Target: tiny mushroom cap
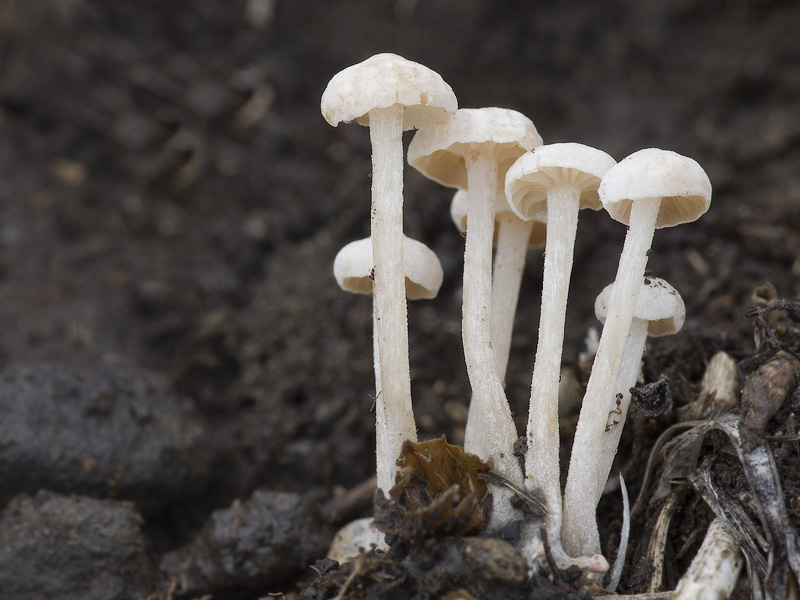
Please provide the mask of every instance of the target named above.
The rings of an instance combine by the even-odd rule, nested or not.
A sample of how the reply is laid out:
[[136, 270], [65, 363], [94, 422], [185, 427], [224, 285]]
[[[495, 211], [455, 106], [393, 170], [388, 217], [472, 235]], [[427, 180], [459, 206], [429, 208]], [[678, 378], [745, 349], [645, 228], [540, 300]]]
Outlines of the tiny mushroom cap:
[[[432, 299], [437, 295], [443, 281], [443, 270], [436, 254], [423, 243], [404, 236], [403, 252], [406, 293], [409, 300]], [[366, 238], [348, 244], [341, 249], [334, 260], [334, 275], [339, 286], [345, 291], [358, 294], [373, 294], [372, 270], [373, 266], [372, 238]]]
[[[685, 305], [680, 295], [674, 287], [661, 278], [646, 276], [639, 293], [634, 311], [634, 319], [648, 322], [647, 335], [651, 337], [658, 337], [671, 335], [681, 330], [685, 320]], [[608, 311], [608, 305], [614, 285], [613, 283], [605, 287], [595, 301], [595, 315], [604, 324]]]
[[576, 143], [560, 143], [540, 146], [532, 152], [524, 154], [509, 168], [504, 181], [505, 194], [511, 208], [518, 217], [527, 221], [545, 216], [548, 222], [543, 278], [538, 341], [532, 376], [527, 431], [528, 450], [525, 462], [527, 488], [540, 490], [551, 510], [544, 520], [549, 539], [557, 539], [561, 528], [561, 499], [559, 449], [558, 397], [568, 294], [579, 211], [583, 208], [598, 209], [602, 206], [596, 193], [602, 177], [617, 161], [603, 151]]
[[[461, 234], [467, 232], [468, 192], [465, 190], [458, 190], [455, 194], [451, 203], [450, 210], [450, 215], [453, 222]], [[540, 248], [545, 245], [546, 237], [546, 215], [540, 215], [533, 222], [528, 243], [528, 248]], [[511, 211], [502, 189], [498, 189], [498, 193], [495, 202], [495, 212], [496, 218], [506, 212], [510, 213]], [[494, 245], [497, 245], [497, 231], [495, 231]]]
[[369, 126], [369, 112], [377, 108], [387, 108], [399, 104], [405, 107], [403, 125], [405, 130], [418, 128], [432, 119], [444, 119], [457, 109], [457, 100], [451, 88], [438, 73], [422, 65], [390, 53], [382, 53], [371, 57], [362, 62], [344, 69], [331, 79], [321, 98], [321, 112], [328, 123], [336, 127], [341, 122], [355, 122], [365, 126]]
[[572, 183], [580, 191], [580, 209], [587, 208], [598, 211], [602, 206], [597, 191], [604, 174], [617, 163], [613, 158], [603, 151], [577, 143], [556, 143], [538, 147], [532, 153], [524, 154], [509, 168], [505, 182], [505, 192], [512, 210], [523, 220], [529, 220], [547, 212], [547, 191], [556, 185], [564, 183]]
[[464, 157], [473, 147], [489, 143], [493, 146], [492, 151], [498, 165], [498, 173], [503, 177], [508, 166], [528, 149], [534, 148], [542, 144], [542, 140], [532, 122], [519, 112], [504, 108], [489, 107], [477, 109], [459, 109], [443, 127], [422, 129], [416, 134], [408, 149], [408, 162], [428, 177], [447, 187], [467, 189], [467, 171]]
[[660, 198], [661, 202], [655, 228], [664, 228], [694, 221], [704, 214], [710, 206], [712, 189], [708, 175], [695, 160], [671, 151], [650, 148], [637, 151], [621, 161], [604, 176], [599, 189], [600, 199], [611, 217], [625, 224], [629, 224], [632, 203], [641, 199]]
[[364, 517], [351, 522], [340, 529], [335, 535], [328, 550], [327, 557], [337, 561], [341, 564], [354, 561], [365, 551], [375, 548], [385, 548], [384, 535], [374, 525], [372, 517]]

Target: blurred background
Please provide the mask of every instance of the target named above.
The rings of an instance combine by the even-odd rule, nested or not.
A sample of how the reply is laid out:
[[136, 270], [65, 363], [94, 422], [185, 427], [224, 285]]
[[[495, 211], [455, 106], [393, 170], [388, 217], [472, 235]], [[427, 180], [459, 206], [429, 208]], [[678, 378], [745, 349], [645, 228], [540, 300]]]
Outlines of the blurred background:
[[[102, 372], [122, 369], [156, 375], [170, 392], [186, 400], [203, 427], [213, 462], [196, 495], [163, 507], [159, 542], [167, 549], [185, 541], [211, 511], [260, 488], [304, 492], [322, 501], [369, 478], [374, 471], [370, 299], [341, 293], [331, 274], [333, 257], [345, 243], [369, 235], [370, 155], [368, 130], [353, 124], [330, 128], [319, 114], [319, 97], [333, 74], [378, 52], [395, 52], [437, 70], [452, 87], [462, 107], [500, 106], [518, 110], [532, 119], [546, 142], [575, 141], [600, 148], [619, 160], [642, 147], [660, 147], [691, 156], [707, 170], [715, 190], [710, 212], [696, 223], [657, 232], [648, 268], [677, 287], [688, 307], [684, 333], [741, 352], [752, 350], [751, 325], [743, 316], [755, 286], [769, 279], [786, 299], [800, 296], [800, 3], [779, 0], [551, 2], [452, 0], [135, 0], [2, 0], [0, 8], [0, 361], [3, 367], [49, 363]], [[413, 392], [421, 439], [439, 436], [461, 442], [469, 394], [460, 341], [460, 294], [463, 242], [449, 218], [450, 191], [406, 170], [405, 232], [435, 249], [445, 269], [445, 283], [437, 300], [410, 305]], [[573, 361], [594, 318], [594, 298], [613, 278], [626, 229], [601, 211], [580, 216], [567, 326], [565, 361]], [[524, 422], [538, 321], [542, 253], [531, 250], [523, 281], [508, 377], [508, 393], [517, 417]]]

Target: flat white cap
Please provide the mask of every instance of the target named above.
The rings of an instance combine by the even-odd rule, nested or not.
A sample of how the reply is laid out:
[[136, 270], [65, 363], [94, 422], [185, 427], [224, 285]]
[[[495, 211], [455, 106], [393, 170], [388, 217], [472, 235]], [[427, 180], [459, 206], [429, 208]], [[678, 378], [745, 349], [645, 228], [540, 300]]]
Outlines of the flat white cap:
[[364, 517], [351, 522], [340, 529], [335, 535], [328, 550], [327, 557], [337, 561], [342, 564], [356, 560], [361, 554], [370, 550], [374, 547], [380, 547], [384, 539], [384, 534], [375, 528], [372, 517]]
[[[664, 280], [660, 278], [645, 276], [638, 297], [634, 312], [634, 318], [648, 322], [648, 336], [657, 337], [669, 335], [676, 333], [682, 328], [685, 320], [685, 305], [678, 291]], [[608, 311], [608, 304], [614, 287], [613, 283], [605, 287], [595, 301], [595, 312], [598, 319], [604, 324]]]
[[411, 142], [408, 152], [408, 162], [427, 177], [445, 186], [463, 189], [467, 189], [467, 175], [464, 156], [480, 148], [493, 153], [499, 166], [500, 186], [504, 183], [505, 172], [514, 160], [527, 151], [541, 145], [542, 141], [533, 123], [521, 113], [508, 109], [490, 107], [477, 109], [460, 109], [447, 121], [420, 129]]
[[[451, 203], [450, 210], [451, 219], [461, 233], [465, 233], [467, 229], [468, 193], [466, 190], [458, 190], [455, 194]], [[546, 241], [546, 219], [544, 216], [540, 219], [534, 220], [528, 244], [528, 248], [539, 248], [544, 246]], [[495, 221], [504, 213], [512, 214], [504, 193], [502, 189], [499, 189], [495, 200]], [[494, 233], [495, 238], [493, 244], [496, 245], [497, 227]]]
[[322, 95], [321, 112], [328, 123], [336, 127], [341, 122], [355, 122], [365, 126], [369, 126], [369, 112], [377, 108], [388, 108], [398, 103], [406, 108], [404, 115], [404, 130], [415, 129], [425, 124], [430, 120], [442, 120], [457, 109], [457, 100], [452, 90], [439, 74], [424, 66], [391, 53], [384, 53], [375, 55], [338, 73], [331, 79]]
[[523, 154], [508, 170], [505, 181], [505, 194], [512, 209], [521, 219], [530, 220], [547, 211], [547, 192], [554, 186], [565, 183], [573, 184], [580, 192], [580, 209], [587, 208], [598, 211], [602, 206], [597, 191], [602, 178], [616, 163], [612, 157], [603, 151], [577, 143], [558, 143], [541, 146], [530, 153]]
[[598, 191], [604, 207], [613, 219], [629, 225], [631, 204], [639, 199], [660, 198], [661, 204], [655, 228], [663, 228], [694, 221], [705, 213], [710, 205], [712, 188], [708, 176], [699, 164], [691, 158], [669, 151], [652, 148], [635, 152], [610, 169], [603, 178]]
[[[403, 256], [407, 299], [412, 300], [433, 298], [437, 295], [443, 279], [442, 267], [435, 253], [422, 243], [404, 235], [403, 242]], [[373, 273], [374, 263], [371, 237], [348, 243], [341, 249], [334, 260], [334, 275], [339, 286], [346, 291], [358, 294], [373, 294]]]

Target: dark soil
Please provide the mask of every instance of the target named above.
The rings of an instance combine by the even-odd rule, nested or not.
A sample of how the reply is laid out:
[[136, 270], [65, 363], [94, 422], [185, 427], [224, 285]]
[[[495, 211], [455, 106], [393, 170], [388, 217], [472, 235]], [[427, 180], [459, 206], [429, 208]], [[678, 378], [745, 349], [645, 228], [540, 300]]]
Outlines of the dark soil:
[[41, 490], [35, 497], [19, 496], [7, 506], [0, 523], [0, 592], [3, 598], [90, 598], [118, 600], [145, 596], [158, 586], [161, 579], [156, 560], [147, 550], [147, 542], [140, 530], [141, 520], [132, 503], [122, 502], [114, 504], [87, 497], [66, 498]]
[[[577, 141], [603, 149], [619, 160], [642, 147], [661, 147], [693, 157], [707, 170], [715, 190], [710, 212], [694, 224], [657, 232], [648, 268], [678, 289], [687, 304], [684, 332], [654, 344], [645, 371], [648, 383], [668, 374], [676, 409], [692, 399], [709, 356], [723, 348], [739, 360], [754, 356], [753, 322], [743, 316], [755, 287], [768, 279], [780, 298], [800, 298], [800, 69], [800, 3], [776, 0], [706, 3], [683, 0], [540, 3], [505, 0], [188, 1], [6, 0], [0, 7], [0, 365], [5, 370], [0, 418], [0, 498], [44, 489], [110, 499], [97, 511], [116, 510], [119, 501], [136, 500], [149, 561], [189, 545], [213, 513], [258, 491], [298, 493], [298, 502], [326, 504], [374, 475], [374, 430], [370, 300], [341, 293], [330, 272], [334, 255], [346, 243], [369, 234], [369, 132], [355, 125], [330, 128], [319, 114], [319, 97], [332, 74], [377, 52], [394, 51], [439, 71], [465, 107], [500, 106], [520, 110], [534, 121], [546, 142]], [[438, 299], [409, 306], [413, 396], [420, 437], [462, 442], [469, 391], [460, 342], [460, 273], [463, 244], [447, 213], [452, 193], [407, 170], [405, 232], [436, 250], [446, 276]], [[580, 216], [565, 345], [565, 362], [574, 360], [594, 319], [594, 297], [613, 279], [625, 229], [602, 212]], [[538, 319], [541, 254], [530, 252], [521, 294], [506, 389], [520, 425], [524, 423]], [[280, 578], [240, 586], [242, 599], [280, 592], [295, 598], [316, 574], [310, 567], [326, 544], [298, 526], [297, 543], [307, 560], [288, 555]], [[87, 575], [131, 582], [119, 599], [169, 593], [169, 575], [126, 579], [112, 559]], [[614, 556], [621, 502], [611, 493], [600, 506], [599, 519]], [[3, 518], [2, 539], [18, 534], [13, 516], [42, 503], [42, 494], [10, 500]], [[361, 494], [334, 520], [370, 514], [369, 494]], [[697, 521], [676, 528], [679, 536], [706, 524], [707, 509], [690, 498]], [[0, 582], [27, 573], [5, 558], [0, 566]], [[644, 459], [626, 477], [633, 498], [640, 488]], [[670, 421], [667, 416], [642, 426], [653, 440]], [[782, 444], [783, 465], [797, 460], [796, 447]], [[16, 597], [15, 582], [0, 585], [0, 598]], [[797, 495], [786, 494], [797, 525]], [[628, 437], [622, 449], [647, 450]], [[49, 597], [44, 577], [34, 597]]]

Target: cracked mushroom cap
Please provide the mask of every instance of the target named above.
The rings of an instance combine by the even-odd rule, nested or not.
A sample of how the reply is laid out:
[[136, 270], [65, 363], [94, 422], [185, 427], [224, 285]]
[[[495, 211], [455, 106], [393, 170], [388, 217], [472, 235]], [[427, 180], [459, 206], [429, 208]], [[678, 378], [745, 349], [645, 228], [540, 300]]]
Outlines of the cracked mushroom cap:
[[580, 195], [580, 209], [588, 208], [598, 211], [602, 206], [597, 191], [603, 176], [617, 163], [612, 157], [603, 151], [577, 143], [557, 143], [538, 147], [533, 152], [522, 155], [509, 169], [505, 181], [505, 194], [512, 209], [521, 219], [530, 220], [547, 213], [547, 192], [554, 186], [565, 183], [571, 183], [578, 188]]
[[[451, 203], [450, 210], [451, 219], [460, 233], [465, 233], [467, 229], [468, 193], [466, 190], [458, 190], [455, 194]], [[545, 246], [546, 240], [546, 218], [543, 216], [534, 220], [528, 244], [528, 248], [540, 248]], [[504, 193], [502, 189], [499, 189], [495, 200], [495, 220], [504, 213], [511, 213], [511, 211]], [[495, 228], [493, 245], [496, 245], [497, 230]]]
[[708, 176], [699, 164], [691, 158], [669, 151], [653, 148], [635, 152], [610, 169], [603, 178], [598, 191], [604, 207], [613, 219], [628, 225], [632, 203], [638, 200], [650, 198], [661, 198], [661, 204], [655, 228], [664, 228], [694, 221], [704, 214], [710, 206], [712, 189]]
[[439, 74], [424, 66], [391, 53], [383, 53], [371, 57], [362, 62], [344, 69], [331, 79], [322, 95], [321, 112], [328, 123], [336, 127], [341, 122], [356, 122], [361, 125], [369, 126], [369, 112], [378, 108], [388, 108], [396, 104], [404, 106], [404, 130], [418, 128], [432, 120], [443, 120], [457, 109], [457, 100], [452, 90]]
[[[422, 299], [432, 299], [437, 295], [443, 279], [442, 267], [435, 253], [422, 243], [404, 235], [403, 242], [403, 256], [407, 299], [411, 300]], [[345, 291], [358, 294], [373, 294], [373, 281], [372, 277], [374, 263], [371, 237], [348, 243], [341, 249], [334, 260], [334, 275], [339, 286]]]
[[[685, 318], [685, 305], [679, 293], [667, 282], [660, 278], [646, 276], [640, 289], [634, 312], [634, 318], [648, 322], [648, 336], [655, 337], [670, 335], [676, 333], [682, 328]], [[608, 311], [608, 303], [611, 297], [614, 283], [605, 287], [595, 301], [595, 312], [598, 319], [604, 324]]]
[[408, 151], [408, 162], [427, 177], [445, 186], [463, 189], [467, 189], [466, 155], [482, 149], [493, 152], [498, 164], [499, 186], [503, 185], [506, 169], [521, 155], [543, 143], [533, 123], [521, 113], [508, 109], [489, 107], [477, 109], [460, 109], [447, 121], [423, 128], [415, 134]]

